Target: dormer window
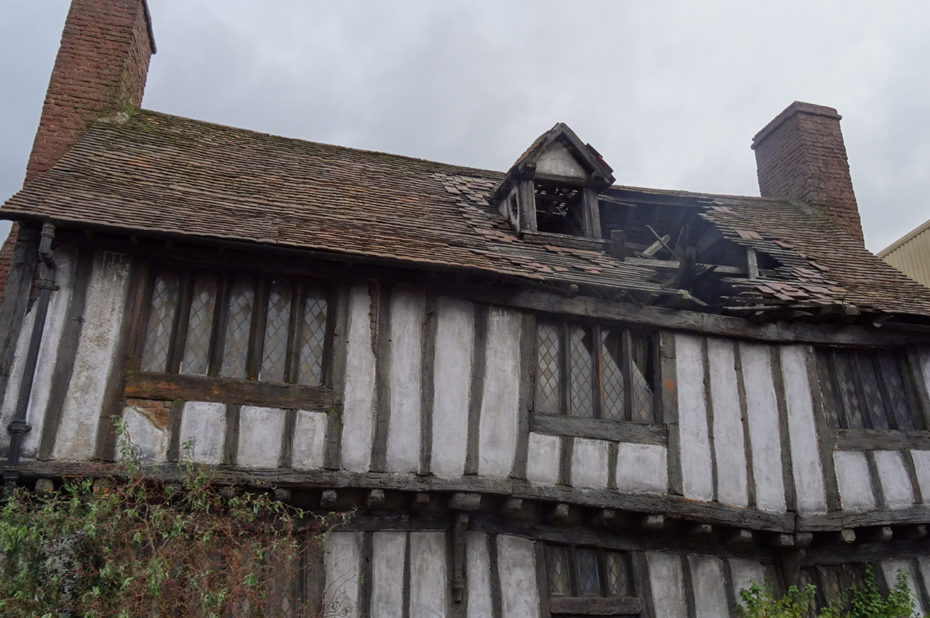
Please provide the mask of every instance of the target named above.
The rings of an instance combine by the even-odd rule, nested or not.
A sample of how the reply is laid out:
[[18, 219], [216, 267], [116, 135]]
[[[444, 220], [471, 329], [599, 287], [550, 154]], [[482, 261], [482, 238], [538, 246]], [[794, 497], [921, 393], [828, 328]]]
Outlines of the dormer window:
[[597, 195], [613, 182], [612, 170], [592, 147], [583, 143], [566, 125], [560, 123], [537, 139], [513, 166], [495, 196], [499, 211], [508, 218], [515, 230], [522, 235], [535, 233], [588, 238], [600, 241], [601, 235]]

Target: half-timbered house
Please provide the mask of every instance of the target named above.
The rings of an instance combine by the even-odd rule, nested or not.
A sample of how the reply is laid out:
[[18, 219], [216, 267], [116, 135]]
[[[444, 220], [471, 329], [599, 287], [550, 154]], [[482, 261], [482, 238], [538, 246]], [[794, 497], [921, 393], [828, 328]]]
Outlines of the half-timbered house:
[[271, 136], [138, 108], [155, 39], [144, 0], [73, 0], [24, 185], [1, 209], [17, 226], [0, 317], [0, 388], [6, 482], [26, 484], [97, 471], [119, 458], [112, 420], [119, 418], [158, 474], [173, 475], [187, 442], [194, 460], [213, 466], [222, 480], [275, 486], [281, 498], [316, 510], [358, 510], [346, 528], [328, 535], [328, 551], [293, 577], [299, 594], [355, 616], [717, 616], [733, 613], [740, 588], [765, 578], [777, 587], [811, 581], [827, 596], [860, 577], [867, 562], [885, 584], [903, 569], [919, 606], [930, 610], [930, 293], [865, 250], [836, 110], [794, 102], [753, 138], [762, 198], [625, 187], [595, 149], [561, 123], [544, 133], [503, 173]]

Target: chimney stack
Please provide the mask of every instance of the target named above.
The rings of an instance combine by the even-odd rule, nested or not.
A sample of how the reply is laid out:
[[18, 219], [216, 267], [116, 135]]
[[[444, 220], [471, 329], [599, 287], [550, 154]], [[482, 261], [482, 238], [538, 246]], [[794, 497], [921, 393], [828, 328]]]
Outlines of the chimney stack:
[[857, 203], [853, 189], [840, 123], [841, 117], [834, 108], [795, 101], [763, 128], [753, 139], [752, 147], [755, 152], [761, 197], [799, 200], [824, 209], [836, 225], [858, 241], [864, 242]]
[[26, 183], [53, 166], [96, 119], [131, 106], [138, 107], [141, 103], [151, 54], [156, 52], [146, 0], [72, 0], [62, 36], [59, 50], [51, 76], [38, 129], [26, 171]]

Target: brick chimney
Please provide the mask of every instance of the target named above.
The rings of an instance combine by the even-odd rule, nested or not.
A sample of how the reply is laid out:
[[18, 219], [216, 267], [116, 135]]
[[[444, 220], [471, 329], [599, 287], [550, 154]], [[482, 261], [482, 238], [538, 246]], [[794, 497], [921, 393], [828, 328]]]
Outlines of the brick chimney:
[[764, 127], [753, 139], [752, 147], [755, 152], [761, 197], [794, 199], [823, 208], [839, 228], [862, 243], [863, 237], [859, 213], [850, 175], [846, 151], [840, 126], [841, 117], [834, 108], [795, 101]]
[[137, 107], [141, 104], [150, 58], [155, 48], [148, 8], [145, 0], [72, 0], [46, 96], [38, 129], [26, 171], [26, 183], [54, 165], [95, 120], [129, 106]]

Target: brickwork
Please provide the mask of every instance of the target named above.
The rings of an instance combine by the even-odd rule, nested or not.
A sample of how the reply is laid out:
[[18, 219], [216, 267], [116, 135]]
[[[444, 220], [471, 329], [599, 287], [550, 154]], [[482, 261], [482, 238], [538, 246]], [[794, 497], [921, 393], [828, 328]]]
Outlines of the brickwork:
[[773, 120], [754, 137], [752, 146], [755, 151], [760, 192], [763, 197], [796, 199], [823, 208], [836, 225], [861, 242], [863, 238], [857, 203], [853, 189], [840, 123], [841, 116], [832, 108], [804, 103], [794, 102]]
[[142, 99], [150, 57], [154, 50], [147, 7], [144, 0], [73, 0], [63, 32], [60, 47], [49, 85], [40, 122], [27, 168], [26, 183], [54, 165], [97, 118], [129, 106], [139, 106]]

